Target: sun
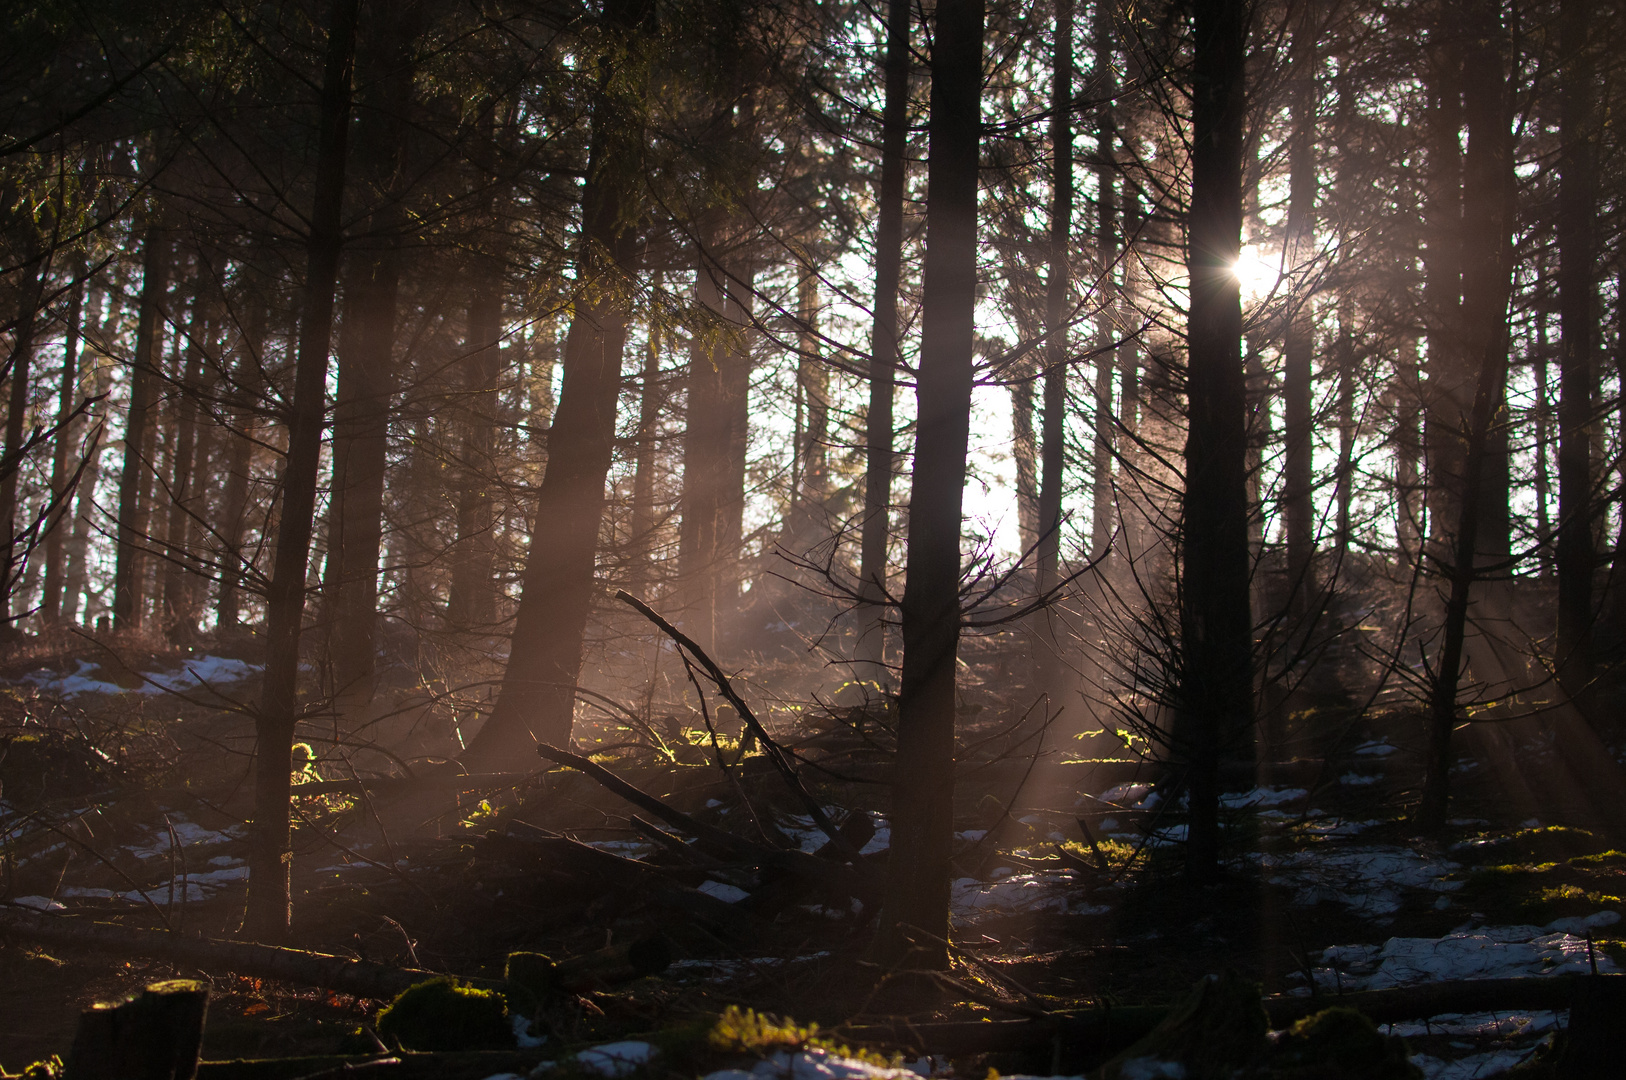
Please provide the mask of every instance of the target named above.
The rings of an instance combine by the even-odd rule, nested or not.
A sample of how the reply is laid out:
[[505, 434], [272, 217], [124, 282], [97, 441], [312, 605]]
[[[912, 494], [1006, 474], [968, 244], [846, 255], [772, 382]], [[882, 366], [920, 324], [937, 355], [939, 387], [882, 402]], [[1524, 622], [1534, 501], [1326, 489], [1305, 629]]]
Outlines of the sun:
[[1278, 286], [1282, 278], [1280, 260], [1251, 245], [1246, 245], [1241, 250], [1240, 256], [1233, 268], [1233, 272], [1239, 282], [1243, 299], [1249, 302], [1257, 302], [1269, 296]]

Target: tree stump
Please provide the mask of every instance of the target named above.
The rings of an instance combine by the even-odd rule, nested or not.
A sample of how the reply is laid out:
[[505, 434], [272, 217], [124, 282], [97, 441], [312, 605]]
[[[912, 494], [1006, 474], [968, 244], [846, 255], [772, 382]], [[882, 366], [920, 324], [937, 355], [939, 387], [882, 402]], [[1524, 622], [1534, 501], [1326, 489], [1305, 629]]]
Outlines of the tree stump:
[[149, 984], [142, 993], [125, 1003], [96, 1005], [82, 1013], [63, 1074], [63, 1080], [193, 1080], [197, 1069], [209, 992], [200, 981], [173, 980]]

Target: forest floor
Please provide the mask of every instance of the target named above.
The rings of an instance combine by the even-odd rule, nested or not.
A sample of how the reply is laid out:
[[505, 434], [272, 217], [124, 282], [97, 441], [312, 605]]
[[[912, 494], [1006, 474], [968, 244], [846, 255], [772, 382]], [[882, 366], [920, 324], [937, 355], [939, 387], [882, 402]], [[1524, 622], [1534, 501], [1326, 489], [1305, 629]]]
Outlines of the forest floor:
[[[671, 866], [673, 878], [742, 910], [739, 933], [695, 920], [631, 889], [595, 889], [507, 855], [492, 836], [526, 822], [621, 856], [662, 863], [663, 851], [630, 827], [631, 808], [578, 772], [525, 765], [526, 777], [491, 790], [328, 793], [299, 800], [294, 868], [294, 944], [303, 948], [471, 977], [501, 978], [507, 953], [531, 949], [560, 959], [659, 934], [673, 958], [662, 974], [582, 994], [550, 1015], [544, 1057], [703, 1022], [732, 1004], [834, 1029], [876, 1022], [1011, 1018], [1096, 1004], [1169, 1003], [1206, 974], [1234, 970], [1272, 994], [1329, 994], [1448, 980], [1613, 971], [1626, 964], [1626, 857], [1580, 826], [1513, 796], [1509, 770], [1553, 784], [1539, 730], [1515, 747], [1464, 738], [1448, 833], [1420, 839], [1405, 817], [1419, 785], [1420, 722], [1407, 708], [1301, 710], [1300, 727], [1322, 731], [1316, 751], [1265, 764], [1226, 793], [1227, 869], [1220, 883], [1196, 888], [1181, 873], [1179, 808], [1163, 801], [1154, 769], [1131, 758], [1111, 734], [1046, 735], [1019, 700], [1017, 665], [997, 641], [974, 656], [964, 713], [952, 906], [955, 966], [947, 979], [880, 969], [864, 959], [872, 913], [848, 899], [792, 894], [758, 877]], [[99, 650], [77, 641], [17, 655], [0, 669], [4, 696], [1, 902], [15, 907], [232, 938], [242, 925], [250, 719], [215, 696], [252, 701], [255, 666], [219, 651]], [[204, 1059], [358, 1052], [377, 1046], [365, 1033], [386, 1002], [130, 957], [41, 948], [16, 939], [0, 943], [0, 1067], [14, 1069], [68, 1049], [79, 1009], [179, 974], [212, 984]], [[578, 725], [577, 747], [672, 807], [720, 828], [815, 852], [826, 840], [755, 756], [726, 774], [697, 716], [661, 716], [646, 703], [646, 736], [607, 723]], [[887, 852], [883, 708], [780, 705], [764, 710], [767, 726], [823, 768], [803, 768], [808, 784], [836, 815], [867, 815], [863, 860], [879, 869]], [[1566, 1021], [1562, 1012], [1426, 1016], [1394, 1026], [1427, 1076], [1452, 1080], [1500, 1072]], [[373, 725], [328, 744], [315, 739], [304, 781], [341, 780], [384, 769], [378, 748], [419, 760], [458, 736], [459, 707], [424, 682], [403, 681]], [[1088, 1049], [1048, 1044], [954, 1061], [958, 1073], [1078, 1074], [1100, 1062]], [[739, 746], [726, 732], [717, 745], [730, 757]]]

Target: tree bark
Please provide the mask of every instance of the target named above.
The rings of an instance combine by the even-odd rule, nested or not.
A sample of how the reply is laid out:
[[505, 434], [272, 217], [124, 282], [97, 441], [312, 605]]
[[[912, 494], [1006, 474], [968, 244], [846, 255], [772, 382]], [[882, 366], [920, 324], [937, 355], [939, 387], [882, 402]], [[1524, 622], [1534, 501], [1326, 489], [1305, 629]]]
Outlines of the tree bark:
[[286, 937], [290, 918], [290, 799], [292, 746], [299, 712], [298, 683], [301, 635], [318, 472], [337, 273], [343, 243], [341, 213], [344, 192], [358, 0], [333, 0], [328, 21], [328, 36], [320, 100], [313, 204], [306, 242], [307, 264], [291, 406], [288, 415], [288, 448], [281, 481], [281, 502], [272, 575], [268, 586], [265, 667], [256, 726], [254, 817], [248, 857], [250, 871], [245, 929], [265, 941]]
[[[231, 411], [233, 422], [242, 429], [232, 432], [226, 456], [226, 474], [218, 527], [221, 549], [218, 555], [221, 571], [216, 607], [216, 627], [223, 630], [239, 627], [241, 618], [241, 594], [244, 575], [244, 542], [247, 508], [259, 422], [258, 413], [252, 400]], [[263, 356], [268, 330], [268, 305], [263, 298], [253, 297], [248, 315], [242, 320], [240, 338], [236, 351], [236, 393], [249, 399], [258, 398], [263, 382]]]
[[895, 466], [894, 397], [896, 371], [899, 363], [898, 299], [903, 237], [903, 201], [905, 193], [910, 30], [910, 4], [905, 0], [889, 0], [883, 69], [884, 91], [881, 170], [877, 194], [876, 269], [865, 437], [866, 465], [860, 559], [860, 590], [862, 601], [855, 654], [857, 678], [884, 686], [891, 682], [885, 664], [887, 550], [890, 538], [891, 491]]
[[[1283, 392], [1285, 418], [1282, 504], [1292, 610], [1304, 613], [1317, 590], [1314, 571], [1315, 529], [1313, 458], [1313, 416], [1314, 294], [1302, 285], [1294, 290], [1283, 350]], [[1289, 148], [1289, 205], [1286, 241], [1287, 270], [1303, 281], [1315, 247], [1317, 180], [1315, 135], [1317, 106], [1315, 21], [1313, 5], [1303, 5], [1293, 38], [1292, 129]]]
[[1174, 758], [1185, 774], [1190, 810], [1187, 855], [1188, 872], [1199, 881], [1214, 876], [1219, 867], [1218, 772], [1220, 756], [1246, 738], [1252, 726], [1252, 623], [1250, 614], [1246, 450], [1246, 391], [1241, 352], [1242, 327], [1239, 282], [1234, 270], [1240, 254], [1244, 138], [1247, 5], [1244, 0], [1201, 0], [1195, 5], [1192, 170], [1187, 266], [1191, 282], [1187, 374], [1188, 421], [1181, 537], [1181, 664]]
[[1457, 700], [1471, 588], [1475, 580], [1483, 500], [1478, 497], [1491, 461], [1493, 432], [1503, 408], [1508, 364], [1508, 303], [1512, 288], [1515, 179], [1510, 86], [1506, 69], [1507, 37], [1497, 0], [1473, 0], [1464, 6], [1464, 86], [1469, 137], [1462, 217], [1470, 225], [1463, 250], [1463, 348], [1479, 364], [1472, 411], [1455, 419], [1454, 426], [1467, 436], [1452, 556], [1445, 572], [1449, 585], [1440, 652], [1433, 666], [1423, 794], [1415, 819], [1423, 829], [1436, 830], [1445, 825], [1453, 760], [1451, 735], [1458, 719]]
[[[1037, 588], [1041, 596], [1055, 588], [1059, 578], [1062, 495], [1066, 457], [1067, 376], [1070, 363], [1068, 326], [1071, 268], [1070, 248], [1075, 197], [1073, 132], [1074, 18], [1073, 0], [1056, 0], [1052, 68], [1052, 112], [1049, 136], [1052, 153], [1051, 197], [1045, 320], [1046, 347], [1044, 368], [1037, 533]], [[1036, 669], [1039, 691], [1048, 695], [1053, 709], [1059, 704], [1062, 669], [1055, 615], [1047, 609], [1037, 612], [1039, 639]], [[1098, 165], [1104, 233], [1110, 234], [1110, 172], [1104, 162]], [[1099, 434], [1101, 401], [1096, 399], [1097, 425]], [[1103, 275], [1109, 262], [1102, 251]], [[1098, 370], [1109, 365], [1098, 360]]]
[[584, 231], [578, 278], [583, 284], [565, 346], [563, 383], [549, 438], [547, 467], [537, 498], [534, 525], [508, 662], [493, 712], [471, 746], [466, 760], [491, 763], [528, 753], [537, 740], [567, 746], [573, 724], [574, 692], [581, 664], [582, 640], [595, 589], [595, 557], [614, 442], [623, 350], [631, 312], [629, 289], [636, 270], [637, 234], [632, 225], [639, 207], [643, 134], [634, 102], [614, 86], [619, 50], [636, 50], [651, 6], [647, 0], [610, 0], [602, 15], [617, 46], [601, 58], [587, 173], [582, 196]]
[[[642, 595], [650, 580], [653, 568], [650, 563], [657, 518], [655, 503], [655, 480], [657, 433], [664, 397], [660, 368], [663, 335], [659, 312], [652, 306], [646, 333], [646, 348], [640, 375], [640, 405], [632, 496], [628, 579], [635, 591]], [[660, 296], [662, 288], [661, 275], [657, 273], [651, 287], [651, 296]]]
[[[1096, 135], [1097, 220], [1096, 243], [1100, 289], [1111, 292], [1117, 279], [1114, 269], [1120, 251], [1118, 200], [1114, 187], [1116, 180], [1117, 125], [1111, 99], [1116, 92], [1112, 74], [1114, 26], [1112, 19], [1113, 6], [1104, 0], [1095, 4], [1093, 35], [1093, 73], [1101, 96]], [[1098, 320], [1096, 341], [1092, 476], [1092, 522], [1090, 555], [1098, 561], [1108, 556], [1113, 534], [1116, 497], [1113, 477], [1118, 421], [1113, 408], [1113, 387], [1117, 358], [1112, 344], [1117, 335], [1113, 307], [1104, 306]]]
[[171, 240], [162, 223], [149, 224], [144, 241], [142, 291], [138, 307], [136, 347], [131, 366], [130, 391], [118, 495], [117, 540], [114, 582], [113, 617], [115, 631], [138, 631], [142, 622], [144, 598], [143, 587], [148, 508], [141, 501], [141, 479], [149, 470], [149, 444], [158, 364], [161, 352], [165, 300], [171, 266]]
[[[68, 422], [75, 407], [80, 374], [80, 353], [85, 267], [82, 259], [75, 269], [75, 277], [80, 279], [70, 295], [63, 347], [63, 357], [57, 407], [57, 433], [54, 439], [51, 478], [52, 493], [62, 493], [68, 481], [68, 462], [74, 437], [81, 425]], [[41, 621], [49, 627], [62, 622], [62, 604], [66, 535], [71, 528], [71, 500], [64, 495], [61, 508], [46, 525], [45, 569], [40, 610]]]
[[1559, 523], [1556, 550], [1558, 613], [1556, 660], [1561, 685], [1571, 698], [1580, 694], [1591, 680], [1591, 641], [1594, 616], [1592, 579], [1596, 561], [1593, 533], [1596, 513], [1592, 497], [1592, 466], [1594, 358], [1597, 347], [1596, 216], [1599, 187], [1594, 112], [1594, 59], [1587, 36], [1593, 9], [1583, 0], [1563, 0], [1560, 7], [1561, 109], [1560, 193], [1557, 235], [1560, 262], [1558, 283], [1562, 342], [1559, 414]]
[[[945, 966], [948, 958], [941, 944], [949, 935], [948, 902], [952, 839], [956, 664], [960, 630], [960, 544], [972, 384], [977, 282], [977, 216], [984, 11], [982, 0], [940, 0], [936, 8], [929, 134], [926, 251], [923, 273], [923, 335], [917, 391], [917, 432], [902, 617], [904, 655], [894, 771], [892, 841], [876, 949], [889, 962], [911, 955], [914, 966]], [[910, 942], [915, 928], [937, 939]]]
[[500, 271], [490, 270], [483, 276], [467, 309], [468, 322], [462, 362], [464, 430], [458, 469], [457, 538], [451, 550], [451, 578], [448, 599], [448, 621], [455, 629], [475, 633], [490, 633], [496, 621], [495, 552], [493, 542], [495, 460], [498, 380], [501, 372], [500, 346], [503, 296]]
[[[171, 455], [162, 572], [163, 619], [165, 634], [172, 644], [187, 645], [197, 634], [197, 614], [193, 596], [193, 579], [186, 562], [193, 554], [187, 542], [196, 520], [203, 512], [197, 489], [199, 433], [198, 428], [198, 402], [207, 350], [213, 345], [213, 325], [217, 319], [210, 285], [200, 282], [187, 335], [186, 359], [177, 391], [176, 441]], [[207, 273], [200, 264], [199, 274]]]

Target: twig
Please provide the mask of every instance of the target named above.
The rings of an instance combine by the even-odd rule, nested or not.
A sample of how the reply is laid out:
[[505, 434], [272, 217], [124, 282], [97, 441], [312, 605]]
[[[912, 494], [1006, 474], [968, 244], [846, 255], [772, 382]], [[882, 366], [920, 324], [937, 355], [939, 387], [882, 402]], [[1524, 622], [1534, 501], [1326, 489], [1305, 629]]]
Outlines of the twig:
[[720, 692], [733, 706], [762, 745], [765, 754], [793, 793], [803, 804], [816, 826], [828, 836], [840, 852], [849, 859], [858, 859], [858, 853], [841, 835], [820, 804], [803, 785], [797, 771], [787, 758], [786, 752], [774, 741], [720, 668], [700, 646], [676, 628], [642, 601], [623, 590], [618, 590], [616, 598], [634, 608], [686, 650], [700, 663]]

